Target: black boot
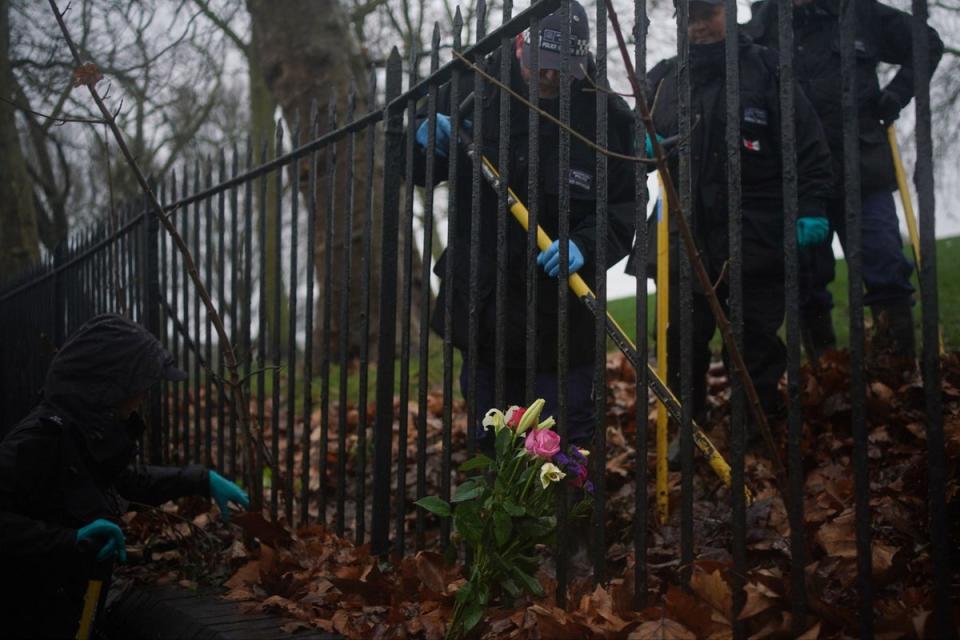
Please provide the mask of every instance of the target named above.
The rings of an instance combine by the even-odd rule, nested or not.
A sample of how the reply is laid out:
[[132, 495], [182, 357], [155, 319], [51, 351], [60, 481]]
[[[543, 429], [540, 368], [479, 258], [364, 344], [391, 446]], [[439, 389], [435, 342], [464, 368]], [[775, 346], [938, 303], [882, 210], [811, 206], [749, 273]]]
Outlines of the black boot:
[[873, 356], [892, 356], [912, 361], [916, 356], [914, 326], [911, 304], [907, 303], [900, 304], [876, 305], [871, 306], [874, 323], [874, 329], [871, 341]]
[[801, 333], [802, 341], [808, 360], [818, 361], [826, 351], [836, 349], [836, 338], [829, 309], [812, 313], [804, 314], [801, 321]]

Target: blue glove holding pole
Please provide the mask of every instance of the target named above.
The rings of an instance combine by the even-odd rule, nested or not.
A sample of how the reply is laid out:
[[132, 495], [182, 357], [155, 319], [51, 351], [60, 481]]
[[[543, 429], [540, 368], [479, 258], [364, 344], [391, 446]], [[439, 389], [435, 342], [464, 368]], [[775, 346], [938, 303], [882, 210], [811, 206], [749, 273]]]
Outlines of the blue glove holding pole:
[[[438, 113], [436, 116], [435, 139], [435, 153], [443, 158], [447, 158], [450, 141], [451, 129], [451, 121], [450, 116]], [[419, 126], [414, 137], [417, 143], [421, 148], [426, 149], [428, 144], [429, 126], [428, 128], [429, 120], [424, 120]], [[469, 130], [472, 128], [472, 121], [464, 119], [460, 125]]]
[[78, 544], [89, 544], [100, 547], [97, 557], [97, 561], [103, 561], [117, 553], [121, 562], [125, 562], [127, 558], [125, 543], [125, 537], [119, 526], [108, 520], [100, 518], [86, 525], [77, 531], [76, 540]]
[[823, 243], [829, 239], [830, 233], [830, 227], [828, 219], [824, 217], [799, 217], [796, 222], [797, 234], [797, 242], [799, 247], [807, 247]]
[[[554, 240], [548, 249], [540, 253], [537, 259], [537, 264], [542, 267], [547, 275], [555, 278], [559, 276], [559, 263], [560, 259], [559, 240]], [[573, 274], [582, 267], [584, 263], [584, 256], [574, 242], [571, 239], [568, 244], [568, 274]]]
[[249, 497], [241, 488], [234, 483], [228, 480], [216, 472], [211, 470], [209, 472], [209, 485], [210, 495], [218, 505], [222, 518], [224, 522], [229, 522], [229, 514], [228, 503], [231, 501], [242, 506], [245, 510], [249, 508]]

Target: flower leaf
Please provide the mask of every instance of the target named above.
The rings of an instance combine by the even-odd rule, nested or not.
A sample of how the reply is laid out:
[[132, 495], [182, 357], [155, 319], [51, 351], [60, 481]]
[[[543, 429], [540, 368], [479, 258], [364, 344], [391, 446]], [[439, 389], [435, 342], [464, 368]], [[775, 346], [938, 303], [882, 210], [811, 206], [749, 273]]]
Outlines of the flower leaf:
[[499, 510], [493, 511], [494, 531], [497, 544], [501, 547], [505, 546], [510, 540], [510, 535], [512, 531], [512, 521], [510, 516], [506, 512]]
[[441, 517], [449, 517], [451, 514], [451, 507], [447, 502], [435, 496], [427, 496], [415, 502], [416, 505], [424, 509]]
[[493, 464], [493, 460], [489, 457], [482, 453], [478, 453], [472, 458], [463, 463], [459, 467], [459, 471], [464, 472], [487, 468]]
[[467, 543], [474, 545], [480, 544], [483, 538], [483, 531], [484, 527], [480, 517], [478, 508], [474, 502], [468, 502], [458, 506], [454, 513], [454, 525], [457, 531], [459, 531]]
[[459, 503], [474, 499], [483, 493], [483, 486], [472, 480], [469, 480], [458, 486], [452, 499], [452, 503]]
[[508, 499], [503, 503], [503, 508], [505, 512], [511, 516], [518, 517], [525, 515], [526, 511], [524, 507], [515, 503], [512, 500]]
[[541, 597], [544, 595], [544, 591], [538, 580], [515, 566], [513, 568], [513, 573], [520, 581], [522, 585], [526, 588], [528, 592], [536, 597]]
[[475, 600], [468, 603], [465, 610], [463, 626], [464, 632], [468, 632], [479, 623], [483, 616], [485, 608], [479, 601]]
[[509, 454], [510, 447], [512, 443], [514, 435], [513, 431], [509, 429], [504, 429], [496, 434], [496, 452], [498, 459], [505, 459]]

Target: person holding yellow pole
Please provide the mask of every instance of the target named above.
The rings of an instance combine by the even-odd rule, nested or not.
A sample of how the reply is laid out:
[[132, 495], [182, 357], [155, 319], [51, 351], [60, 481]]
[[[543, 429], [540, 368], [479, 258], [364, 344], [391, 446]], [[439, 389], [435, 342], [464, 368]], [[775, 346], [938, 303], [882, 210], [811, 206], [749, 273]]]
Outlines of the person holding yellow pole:
[[[872, 355], [896, 355], [913, 361], [915, 351], [912, 309], [914, 289], [910, 281], [912, 267], [904, 255], [892, 191], [898, 187], [886, 129], [913, 98], [914, 82], [911, 15], [873, 0], [855, 0], [857, 21], [854, 45], [856, 50], [857, 98], [859, 103], [862, 272], [866, 294], [863, 302], [872, 308], [874, 323]], [[793, 21], [794, 27], [795, 75], [821, 119], [833, 156], [835, 187], [828, 209], [832, 232], [837, 232], [842, 244], [846, 246], [843, 169], [843, 120], [841, 110], [839, 3], [834, 0], [794, 0]], [[801, 325], [808, 357], [817, 357], [837, 344], [831, 318], [832, 298], [827, 286], [834, 280], [834, 255], [828, 243], [801, 252]], [[763, 0], [754, 4], [752, 18], [746, 30], [756, 42], [774, 48], [778, 46], [778, 2]], [[937, 33], [929, 27], [931, 75], [943, 53], [943, 44]], [[881, 62], [900, 66], [890, 82], [881, 87], [876, 70]]]
[[[742, 355], [764, 412], [774, 420], [785, 413], [777, 385], [786, 368], [786, 348], [777, 333], [785, 314], [783, 243], [784, 232], [780, 130], [780, 87], [776, 53], [743, 37], [738, 41], [740, 68], [740, 153], [741, 175], [743, 311], [745, 342]], [[729, 214], [728, 210], [725, 79], [725, 10], [722, 0], [697, 0], [689, 3], [689, 51], [691, 122], [698, 122], [689, 135], [691, 194], [690, 220], [697, 248], [723, 305], [728, 298], [727, 265], [729, 258]], [[826, 240], [828, 225], [824, 211], [831, 183], [829, 150], [815, 113], [801, 91], [797, 89], [794, 124], [797, 135], [797, 170], [799, 205], [796, 233], [798, 245], [807, 246]], [[691, 333], [688, 337], [680, 335], [680, 309], [677, 283], [679, 248], [678, 232], [670, 230], [670, 304], [667, 349], [671, 363], [669, 379], [675, 394], [679, 389], [679, 358], [681, 338], [693, 341], [693, 417], [700, 423], [706, 416], [706, 376], [711, 357], [709, 342], [718, 328], [704, 291], [693, 284]], [[649, 101], [658, 96], [653, 118], [657, 134], [670, 138], [679, 134], [678, 106], [680, 94], [677, 77], [678, 58], [670, 58], [655, 65], [647, 75]], [[674, 154], [670, 161], [671, 176], [678, 176], [678, 159]], [[679, 463], [679, 446], [671, 446], [673, 464]], [[647, 265], [646, 277], [653, 275], [652, 265]], [[759, 441], [759, 433], [751, 433], [751, 440]]]
[[[545, 415], [556, 413], [559, 405], [558, 332], [560, 255], [558, 233], [561, 211], [560, 185], [570, 185], [568, 275], [580, 275], [591, 287], [606, 274], [597, 272], [597, 202], [601, 181], [607, 181], [607, 267], [627, 254], [634, 231], [634, 165], [622, 157], [633, 153], [633, 113], [622, 98], [610, 94], [607, 106], [607, 148], [621, 156], [609, 158], [606, 175], [596, 174], [597, 151], [579, 137], [571, 138], [569, 171], [559, 175], [558, 125], [542, 116], [539, 131], [530, 131], [527, 107], [511, 97], [509, 156], [499, 157], [500, 88], [487, 81], [476, 99], [482, 103], [482, 123], [461, 121], [461, 129], [468, 129], [481, 154], [496, 167], [509, 168], [509, 183], [522, 203], [531, 200], [528, 178], [532, 161], [528, 156], [530, 136], [539, 136], [537, 201], [539, 226], [554, 240], [536, 256], [536, 327], [537, 373], [532, 396], [546, 399]], [[439, 301], [452, 294], [452, 339], [465, 358], [460, 377], [461, 390], [483, 411], [495, 405], [497, 229], [498, 205], [496, 193], [489, 189], [481, 190], [479, 217], [472, 218], [472, 161], [461, 144], [457, 149], [457, 194], [454, 250], [445, 250], [433, 271], [441, 278]], [[574, 444], [588, 447], [601, 416], [595, 416], [594, 363], [594, 316], [585, 305], [570, 305], [566, 340], [569, 367], [566, 383], [568, 438]], [[525, 354], [527, 339], [527, 232], [513, 223], [507, 227], [504, 272], [509, 305], [504, 335], [506, 359], [504, 386], [507, 404], [524, 404], [526, 394]], [[539, 20], [538, 50], [528, 35], [516, 38], [510, 57], [510, 88], [519, 95], [528, 95], [531, 83], [537, 85], [540, 109], [556, 118], [560, 106], [563, 18], [559, 10]], [[590, 19], [581, 3], [570, 2], [570, 126], [588, 140], [597, 140], [596, 68], [590, 55]], [[439, 88], [433, 153], [436, 159], [434, 179], [437, 183], [447, 180], [453, 123], [460, 106], [450, 103], [449, 84]], [[423, 116], [415, 123], [414, 182], [424, 184], [430, 122]], [[477, 388], [468, 389], [469, 320], [472, 308], [478, 316]], [[481, 258], [471, 301], [470, 258], [471, 225], [479, 225]], [[492, 432], [475, 423], [469, 431], [481, 447], [492, 451]], [[493, 78], [498, 77], [502, 52], [497, 50], [478, 65]], [[444, 333], [444, 304], [436, 304], [430, 325], [440, 336]], [[453, 278], [446, 278], [446, 261], [454, 261]], [[536, 76], [530, 70], [533, 55], [540, 57]]]

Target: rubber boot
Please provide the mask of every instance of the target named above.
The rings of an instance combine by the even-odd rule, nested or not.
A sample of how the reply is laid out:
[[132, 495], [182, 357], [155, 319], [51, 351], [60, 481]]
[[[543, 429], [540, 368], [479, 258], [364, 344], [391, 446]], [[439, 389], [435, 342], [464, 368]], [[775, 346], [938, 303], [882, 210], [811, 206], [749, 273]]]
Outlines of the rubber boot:
[[892, 305], [875, 305], [871, 307], [874, 321], [874, 330], [872, 338], [872, 351], [874, 357], [887, 355], [912, 361], [916, 357], [914, 326], [911, 304], [905, 303]]
[[826, 351], [836, 349], [836, 337], [832, 322], [831, 314], [829, 310], [822, 311], [803, 315], [801, 322], [801, 334], [803, 346], [808, 360], [813, 361], [818, 361]]

